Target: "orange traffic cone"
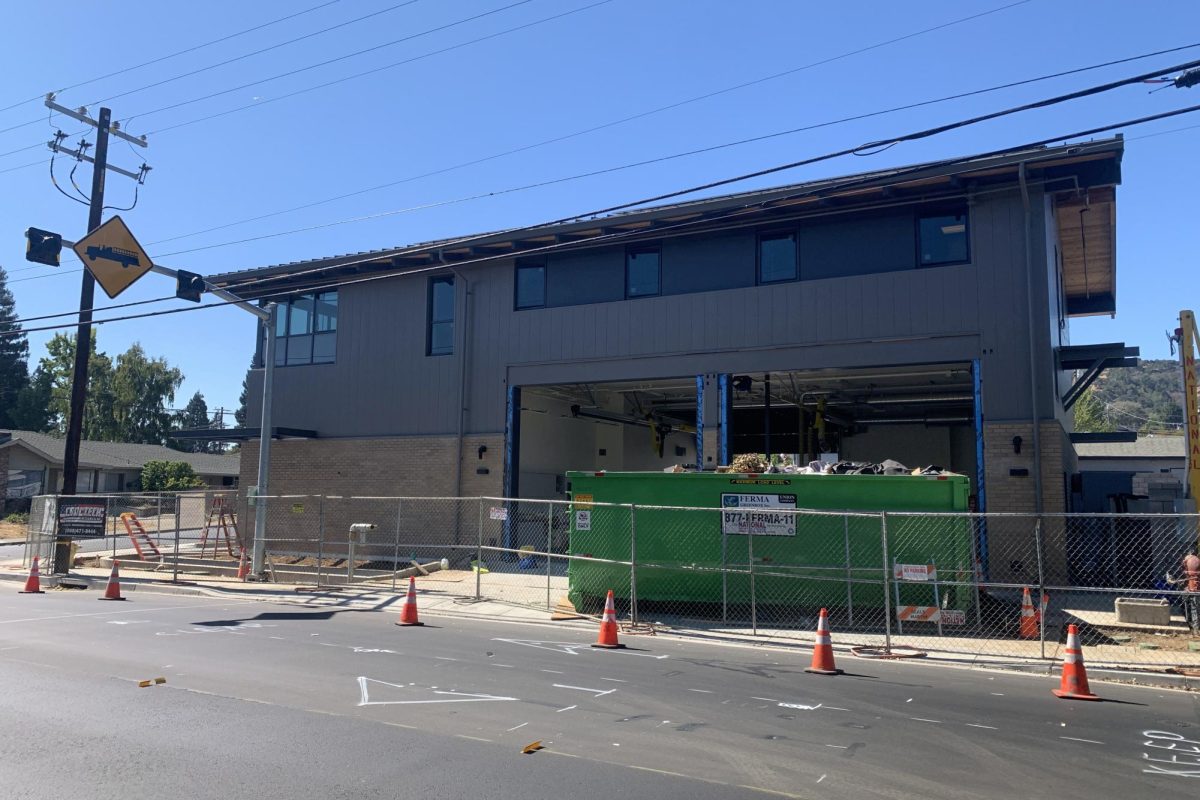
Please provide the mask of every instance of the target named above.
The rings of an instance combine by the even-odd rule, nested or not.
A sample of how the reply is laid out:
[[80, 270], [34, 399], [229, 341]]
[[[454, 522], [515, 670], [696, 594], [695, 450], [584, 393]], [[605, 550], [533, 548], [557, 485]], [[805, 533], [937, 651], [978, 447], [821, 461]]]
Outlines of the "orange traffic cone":
[[1068, 634], [1062, 671], [1061, 684], [1059, 689], [1052, 691], [1057, 697], [1065, 699], [1090, 700], [1100, 700], [1101, 698], [1090, 692], [1077, 628], [1076, 624], [1069, 624], [1068, 629]]
[[25, 584], [24, 589], [19, 593], [44, 593], [40, 588], [39, 556], [34, 555], [29, 575]]
[[1019, 632], [1019, 639], [1038, 639], [1040, 635], [1039, 628], [1038, 615], [1033, 605], [1029, 588], [1025, 587], [1023, 594]]
[[236, 578], [241, 581], [246, 581], [249, 571], [249, 567], [246, 558], [246, 551], [244, 545], [240, 549], [240, 560]]
[[597, 640], [591, 647], [610, 649], [622, 648], [626, 646], [618, 642], [618, 631], [613, 590], [608, 590], [605, 606]]
[[830, 635], [827, 609], [822, 608], [819, 615], [816, 639], [811, 666], [804, 671], [809, 673], [829, 675], [841, 674], [842, 670], [836, 668]]
[[406, 598], [402, 607], [400, 618], [395, 624], [399, 626], [420, 626], [424, 624], [418, 621], [418, 613], [416, 600], [415, 577], [410, 577], [410, 582]]
[[114, 559], [112, 568], [104, 596], [97, 599], [104, 600], [109, 600], [122, 601], [127, 600], [121, 594], [119, 580], [118, 566], [119, 562]]

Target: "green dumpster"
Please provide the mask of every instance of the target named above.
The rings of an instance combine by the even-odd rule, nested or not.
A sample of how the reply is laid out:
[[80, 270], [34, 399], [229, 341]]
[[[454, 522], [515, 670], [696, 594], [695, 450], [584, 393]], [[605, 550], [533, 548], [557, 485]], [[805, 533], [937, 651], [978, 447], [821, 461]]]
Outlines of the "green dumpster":
[[[726, 605], [754, 601], [756, 605], [810, 609], [847, 605], [848, 585], [853, 584], [852, 604], [861, 609], [883, 607], [883, 560], [880, 512], [966, 512], [970, 486], [966, 476], [795, 475], [791, 474], [568, 472], [571, 489], [570, 554], [597, 560], [572, 559], [569, 569], [569, 596], [578, 609], [593, 608], [610, 588], [619, 600], [628, 600], [635, 580], [638, 603]], [[974, 561], [972, 526], [967, 516], [903, 516], [888, 517], [889, 564], [935, 564], [941, 582], [968, 581]], [[932, 585], [901, 583], [900, 604], [934, 606]], [[969, 592], [940, 588], [941, 607], [965, 610]]]

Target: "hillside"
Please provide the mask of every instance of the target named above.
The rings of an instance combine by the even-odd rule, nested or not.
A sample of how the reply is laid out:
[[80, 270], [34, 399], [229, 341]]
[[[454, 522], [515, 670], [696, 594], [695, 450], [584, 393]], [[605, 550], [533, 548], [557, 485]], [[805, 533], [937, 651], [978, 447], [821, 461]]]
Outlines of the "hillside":
[[1182, 429], [1183, 415], [1183, 395], [1180, 366], [1177, 360], [1144, 360], [1139, 367], [1107, 370], [1093, 385], [1092, 391], [1105, 419], [1114, 429], [1147, 431], [1178, 431]]

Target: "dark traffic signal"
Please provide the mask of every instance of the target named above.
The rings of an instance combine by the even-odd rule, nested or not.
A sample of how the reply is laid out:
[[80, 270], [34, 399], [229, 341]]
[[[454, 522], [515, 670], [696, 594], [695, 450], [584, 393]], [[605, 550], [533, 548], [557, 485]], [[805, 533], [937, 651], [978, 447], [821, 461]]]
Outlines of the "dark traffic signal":
[[183, 270], [177, 270], [177, 286], [176, 295], [179, 298], [199, 303], [206, 286], [203, 276]]
[[32, 262], [56, 267], [60, 265], [60, 255], [62, 248], [62, 235], [32, 227], [26, 230], [27, 245], [26, 260]]

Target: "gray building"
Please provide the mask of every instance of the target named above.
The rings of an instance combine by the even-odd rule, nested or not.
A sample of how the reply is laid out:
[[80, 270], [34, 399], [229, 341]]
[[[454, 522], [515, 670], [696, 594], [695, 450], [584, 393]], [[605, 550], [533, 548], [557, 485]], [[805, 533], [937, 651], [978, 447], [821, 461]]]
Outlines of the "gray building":
[[[1071, 345], [1068, 320], [1076, 316], [1115, 313], [1115, 198], [1124, 143], [1119, 139], [982, 155], [624, 212], [607, 216], [234, 272], [212, 280], [249, 297], [280, 300], [273, 414], [284, 435], [273, 449], [270, 493], [563, 497], [567, 469], [659, 470], [680, 464], [712, 470], [742, 452], [797, 454], [802, 459], [897, 460], [915, 468], [932, 464], [970, 475], [980, 508], [997, 511], [1067, 510], [1076, 463], [1070, 435], [1073, 397], [1105, 368], [1135, 363], [1136, 351], [1119, 344]], [[249, 420], [260, 415], [262, 337], [251, 375]], [[242, 449], [241, 480], [254, 484], [257, 447], [253, 439]]]

